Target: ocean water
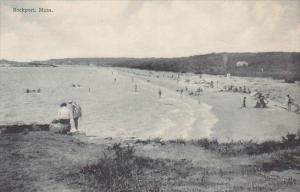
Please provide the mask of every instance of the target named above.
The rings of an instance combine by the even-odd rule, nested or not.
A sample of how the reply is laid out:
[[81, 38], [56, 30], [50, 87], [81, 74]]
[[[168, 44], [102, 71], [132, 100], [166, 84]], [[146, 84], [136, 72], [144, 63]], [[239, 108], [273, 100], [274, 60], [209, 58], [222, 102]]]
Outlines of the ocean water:
[[[182, 138], [187, 139], [207, 137], [211, 134], [211, 129], [218, 120], [211, 112], [211, 107], [205, 103], [201, 103], [191, 98], [185, 97], [183, 98], [175, 92], [166, 88], [162, 88], [163, 98], [158, 97], [158, 86], [142, 80], [135, 78], [133, 83], [131, 77], [108, 68], [84, 67], [30, 68], [17, 68], [1, 67], [0, 72], [0, 124], [8, 124], [18, 122], [32, 123], [30, 122], [48, 123], [57, 117], [57, 112], [61, 103], [66, 102], [71, 99], [77, 102], [82, 106], [83, 116], [79, 123], [79, 128], [88, 135], [103, 138], [107, 137], [120, 138], [136, 137], [145, 139], [158, 137], [166, 139]], [[41, 93], [24, 93], [28, 89], [41, 89]], [[80, 85], [80, 87], [72, 87], [73, 84]], [[137, 92], [134, 91], [135, 83], [137, 86]]]

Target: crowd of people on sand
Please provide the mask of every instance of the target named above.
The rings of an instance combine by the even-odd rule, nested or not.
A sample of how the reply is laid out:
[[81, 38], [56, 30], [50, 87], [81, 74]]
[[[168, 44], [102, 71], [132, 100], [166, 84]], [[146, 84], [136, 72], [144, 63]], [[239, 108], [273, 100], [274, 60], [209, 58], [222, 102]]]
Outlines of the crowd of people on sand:
[[[224, 88], [217, 90], [220, 92], [229, 92], [246, 94], [250, 94], [255, 98], [256, 102], [254, 108], [267, 108], [268, 102], [269, 94], [264, 94], [260, 92], [257, 90], [251, 91], [250, 87], [245, 86], [238, 86], [234, 85], [230, 84], [232, 85], [226, 85], [222, 87]], [[185, 88], [182, 88], [175, 90], [180, 93], [181, 97], [185, 92], [188, 95], [197, 96], [201, 95], [199, 94], [204, 91], [202, 87], [195, 88], [197, 89], [195, 90], [190, 90], [186, 85]], [[292, 99], [290, 95], [286, 95], [285, 103], [285, 107], [288, 111], [292, 111], [292, 105], [296, 108], [295, 112], [300, 112], [300, 106], [295, 103], [294, 99]], [[203, 78], [202, 80], [198, 82], [194, 82], [194, 84], [201, 84], [206, 88], [218, 88], [219, 84], [218, 80], [217, 82], [211, 81], [207, 81]], [[163, 73], [162, 77], [178, 80], [180, 79], [180, 73], [176, 76], [172, 74], [173, 75], [164, 75]], [[247, 106], [247, 97], [243, 96], [241, 108], [246, 108]], [[189, 84], [191, 83], [191, 79], [187, 79], [183, 81], [186, 83]], [[159, 79], [159, 76], [157, 75]]]
[[226, 85], [222, 88], [224, 89], [220, 89], [219, 92], [231, 92], [240, 93], [244, 93], [251, 94], [251, 91], [249, 87], [245, 86], [241, 86], [227, 85], [226, 87]]
[[[256, 102], [254, 108], [267, 108], [267, 104], [269, 103], [268, 98], [269, 98], [269, 94], [263, 94], [256, 89], [257, 90], [251, 91], [250, 87], [244, 86], [238, 86], [234, 85], [230, 84], [232, 85], [224, 85], [223, 88], [218, 90], [220, 92], [229, 92], [246, 94], [250, 94], [255, 98]], [[193, 90], [189, 90], [186, 86], [183, 90], [183, 88], [175, 90], [180, 93], [182, 96], [185, 91], [187, 95], [191, 95], [198, 96], [204, 90], [200, 87], [198, 87], [195, 91]], [[295, 110], [299, 112], [299, 107], [290, 96], [291, 95], [287, 95], [285, 101], [286, 109], [290, 112], [293, 104], [297, 109]], [[201, 82], [195, 82], [195, 84], [202, 84], [207, 88], [213, 88], [218, 87], [218, 81], [215, 82], [211, 81], [202, 80]], [[247, 97], [243, 96], [241, 109], [242, 108], [246, 108], [247, 106]], [[189, 84], [191, 80], [187, 79], [186, 78], [185, 83]]]
[[69, 133], [71, 130], [71, 120], [73, 120], [74, 124], [75, 132], [78, 132], [79, 130], [79, 126], [78, 122], [81, 117], [82, 119], [82, 110], [80, 105], [74, 101], [73, 100], [69, 100], [68, 103], [64, 102], [60, 105], [60, 107], [58, 111], [58, 115], [57, 119], [53, 120], [51, 123], [50, 128], [56, 129], [60, 130], [58, 132], [65, 134]]

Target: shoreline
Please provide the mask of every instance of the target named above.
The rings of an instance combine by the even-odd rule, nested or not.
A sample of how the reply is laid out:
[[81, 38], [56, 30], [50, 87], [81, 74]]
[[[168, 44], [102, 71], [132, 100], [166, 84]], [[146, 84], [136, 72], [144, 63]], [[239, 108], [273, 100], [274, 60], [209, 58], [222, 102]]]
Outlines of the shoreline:
[[[104, 75], [106, 80], [108, 80], [107, 87], [110, 94], [92, 89], [91, 93], [83, 91], [90, 86], [87, 82], [77, 82], [83, 85], [80, 90], [69, 88], [72, 94], [78, 94], [78, 90], [82, 92], [79, 102], [88, 106], [83, 106], [86, 112], [86, 115], [81, 124], [83, 129], [90, 128], [87, 133], [91, 135], [100, 135], [101, 138], [112, 137], [128, 138], [141, 136], [140, 139], [154, 138], [159, 137], [167, 139], [174, 138], [182, 139], [195, 138], [215, 138], [224, 142], [234, 140], [253, 140], [257, 141], [272, 140], [277, 140], [289, 132], [297, 132], [296, 125], [300, 123], [300, 116], [296, 113], [286, 111], [270, 98], [269, 107], [264, 109], [256, 109], [252, 107], [256, 102], [251, 95], [247, 94], [228, 92], [219, 92], [217, 88], [208, 88], [207, 83], [211, 81], [215, 82], [219, 81], [219, 89], [226, 83], [225, 78], [221, 76], [202, 75], [202, 78], [194, 74], [180, 74], [180, 81], [175, 81], [176, 73], [166, 72], [158, 72], [132, 69], [116, 68], [95, 68], [97, 67], [83, 71], [86, 67], [79, 70], [83, 72], [89, 72], [91, 79], [99, 73]], [[259, 86], [264, 85], [265, 91], [274, 90], [269, 94], [280, 97], [283, 93], [281, 87], [287, 85], [287, 91], [296, 86], [295, 92], [300, 88], [293, 84], [283, 84], [279, 81], [274, 81], [270, 79], [259, 79], [232, 77], [229, 83], [241, 83], [251, 87], [252, 92], [255, 88], [254, 85]], [[117, 102], [118, 97], [108, 102], [104, 102], [104, 107], [113, 103], [119, 104], [103, 112], [99, 113], [99, 117], [92, 115], [99, 110], [93, 106], [93, 102], [96, 102], [99, 94], [104, 95], [102, 99], [116, 95], [122, 95], [121, 101]], [[131, 77], [134, 77], [139, 85], [139, 92], [135, 93], [132, 89], [134, 85], [131, 81]], [[240, 109], [242, 97], [247, 95], [247, 109]], [[45, 94], [38, 95], [41, 101], [47, 101], [46, 95], [53, 90], [45, 89]], [[204, 90], [198, 95], [189, 95], [189, 91], [195, 91], [199, 86]], [[142, 120], [131, 118], [145, 113], [150, 113], [148, 118], [142, 118]], [[117, 109], [129, 107], [128, 116], [123, 117], [124, 113]], [[118, 114], [117, 118], [112, 118], [108, 115], [117, 110]], [[162, 98], [158, 98], [157, 92], [160, 87], [163, 91]], [[181, 98], [178, 89], [184, 89], [188, 89]], [[48, 107], [55, 113], [56, 110], [53, 103]], [[36, 95], [25, 95], [30, 99], [35, 99]], [[113, 84], [113, 77], [118, 77], [118, 82]], [[105, 121], [99, 122], [97, 119], [103, 116]], [[82, 100], [86, 95], [91, 101]], [[148, 129], [140, 135], [140, 132], [143, 128]], [[118, 134], [118, 127], [124, 130]], [[130, 100], [128, 104], [121, 102]], [[141, 106], [148, 110], [140, 110]], [[111, 76], [112, 70], [116, 72]], [[28, 115], [25, 119], [31, 119]], [[40, 119], [48, 119], [41, 116]], [[164, 131], [160, 129], [166, 127]], [[158, 133], [153, 133], [154, 129]], [[206, 111], [212, 111], [207, 114]], [[131, 135], [131, 126], [133, 131]], [[168, 138], [163, 136], [167, 134]], [[179, 133], [174, 136], [177, 131]]]
[[[296, 125], [300, 123], [300, 117], [298, 113], [288, 112], [279, 105], [277, 100], [275, 101], [270, 97], [269, 107], [264, 109], [256, 109], [253, 107], [256, 101], [248, 94], [225, 92], [218, 92], [218, 89], [202, 88], [205, 90], [198, 96], [193, 96], [185, 95], [183, 96], [199, 102], [202, 102], [212, 107], [211, 110], [218, 120], [211, 129], [213, 132], [210, 137], [227, 142], [234, 140], [253, 140], [258, 141], [273, 140], [277, 140], [281, 139], [281, 136], [290, 132], [297, 132], [298, 130]], [[175, 77], [178, 73], [169, 72], [141, 70], [137, 69], [117, 68], [115, 70], [125, 73], [129, 76], [133, 76], [142, 80], [173, 91], [186, 87], [189, 89], [194, 90], [202, 84], [184, 83], [185, 80], [189, 79], [195, 82], [199, 81], [198, 75], [192, 74], [181, 74], [182, 79], [178, 82], [169, 77]], [[211, 79], [215, 82], [220, 78], [225, 78], [220, 76], [203, 75], [202, 80], [207, 81]], [[247, 109], [240, 109], [242, 97], [247, 95]], [[262, 80], [257, 78], [253, 80], [249, 77], [247, 81], [253, 82], [266, 81], [273, 81], [272, 79]], [[266, 87], [266, 90], [273, 90], [273, 94], [277, 94], [275, 89]], [[255, 87], [251, 83], [251, 89], [255, 91]], [[231, 84], [236, 78], [242, 78], [241, 77], [233, 77]], [[260, 135], [256, 135], [257, 131], [261, 132]], [[222, 81], [219, 80], [219, 87], [221, 87], [220, 82]], [[223, 84], [227, 84], [224, 80]], [[298, 98], [300, 94], [295, 96]], [[256, 88], [260, 90], [259, 87]]]
[[[159, 103], [168, 105], [172, 105], [176, 108], [172, 110], [175, 114], [177, 109], [178, 111], [178, 107], [176, 103], [180, 103], [189, 108], [189, 113], [188, 117], [191, 118], [189, 122], [181, 126], [174, 124], [182, 130], [177, 130], [182, 132], [183, 126], [185, 131], [182, 135], [182, 137], [175, 137], [171, 138], [165, 137], [163, 133], [160, 137], [158, 134], [157, 138], [168, 139], [190, 139], [205, 138], [210, 136], [212, 129], [218, 120], [217, 116], [212, 113], [212, 106], [207, 103], [200, 101], [193, 97], [187, 96], [180, 96], [178, 92], [176, 92], [173, 86], [169, 84], [161, 84], [161, 82], [154, 82], [139, 76], [134, 76], [140, 81], [142, 81], [142, 84], [147, 84], [155, 89], [161, 88], [163, 93], [162, 97], [158, 101]], [[129, 79], [132, 76], [129, 74], [120, 73], [118, 76], [122, 75]], [[171, 132], [174, 132], [174, 129], [172, 129]], [[179, 122], [172, 122], [175, 123], [181, 123]], [[201, 134], [198, 133], [200, 130]], [[201, 137], [198, 136], [201, 135]], [[138, 138], [141, 139], [143, 138]]]

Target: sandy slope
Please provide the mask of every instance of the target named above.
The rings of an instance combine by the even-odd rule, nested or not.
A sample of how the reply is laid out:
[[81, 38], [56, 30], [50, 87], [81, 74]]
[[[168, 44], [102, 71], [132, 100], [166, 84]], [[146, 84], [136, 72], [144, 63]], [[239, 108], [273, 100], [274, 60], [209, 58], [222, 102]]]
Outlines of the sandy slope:
[[76, 170], [80, 166], [99, 157], [95, 154], [101, 150], [101, 144], [96, 149], [92, 144], [86, 145], [83, 140], [79, 140], [74, 137], [54, 134], [47, 132], [30, 132], [26, 134], [21, 133], [15, 134], [0, 135], [0, 187], [0, 191], [21, 192], [19, 191], [58, 192], [79, 191], [81, 190], [72, 189], [66, 184], [71, 182], [64, 176]]
[[[136, 143], [135, 139], [121, 142], [125, 146], [128, 144], [134, 146], [136, 150], [136, 155], [155, 160], [152, 168], [144, 171], [142, 176], [138, 176], [133, 180], [138, 180], [146, 184], [155, 183], [162, 189], [167, 192], [218, 191], [277, 191], [289, 191], [293, 192], [299, 190], [299, 171], [291, 169], [265, 171], [261, 169], [262, 164], [266, 162], [271, 162], [279, 156], [285, 153], [290, 153], [292, 156], [292, 151], [280, 151], [269, 154], [265, 154], [252, 156], [241, 155], [233, 156], [224, 156], [191, 144], [176, 144], [167, 143], [163, 145], [153, 142], [146, 144]], [[52, 134], [48, 132], [28, 132], [30, 133], [6, 134], [0, 134], [0, 191], [25, 192], [33, 191], [50, 192], [59, 192], [96, 191], [90, 183], [86, 181], [79, 172], [80, 168], [93, 163], [99, 162], [99, 158], [103, 158], [103, 150], [109, 146], [112, 146], [118, 140], [107, 140], [99, 139], [96, 144], [87, 139], [89, 138], [80, 135], [74, 136]], [[298, 158], [297, 154], [294, 150], [294, 157]]]

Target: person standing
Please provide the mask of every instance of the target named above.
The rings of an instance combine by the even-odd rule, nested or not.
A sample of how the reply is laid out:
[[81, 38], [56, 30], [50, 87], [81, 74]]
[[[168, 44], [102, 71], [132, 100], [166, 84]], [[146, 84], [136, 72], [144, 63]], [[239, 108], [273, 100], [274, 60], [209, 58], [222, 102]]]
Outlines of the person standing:
[[134, 89], [135, 92], [139, 91], [138, 90], [137, 84], [135, 84]]
[[60, 109], [58, 111], [58, 122], [66, 126], [66, 129], [63, 129], [66, 131], [64, 131], [65, 133], [70, 131], [71, 127], [70, 119], [71, 117], [71, 111], [67, 108], [67, 104], [66, 103], [62, 103], [60, 106]]
[[78, 131], [78, 122], [79, 118], [82, 118], [82, 110], [80, 105], [75, 102], [71, 100], [68, 103], [71, 105], [72, 115], [76, 131]]
[[160, 88], [159, 87], [158, 93], [160, 99], [162, 95], [162, 92]]
[[292, 100], [289, 94], [286, 96], [286, 100], [287, 106], [288, 111], [291, 111]]
[[244, 96], [243, 99], [242, 107], [240, 108], [246, 108], [246, 96]]
[[180, 90], [180, 95], [182, 98], [184, 90], [182, 87]]

